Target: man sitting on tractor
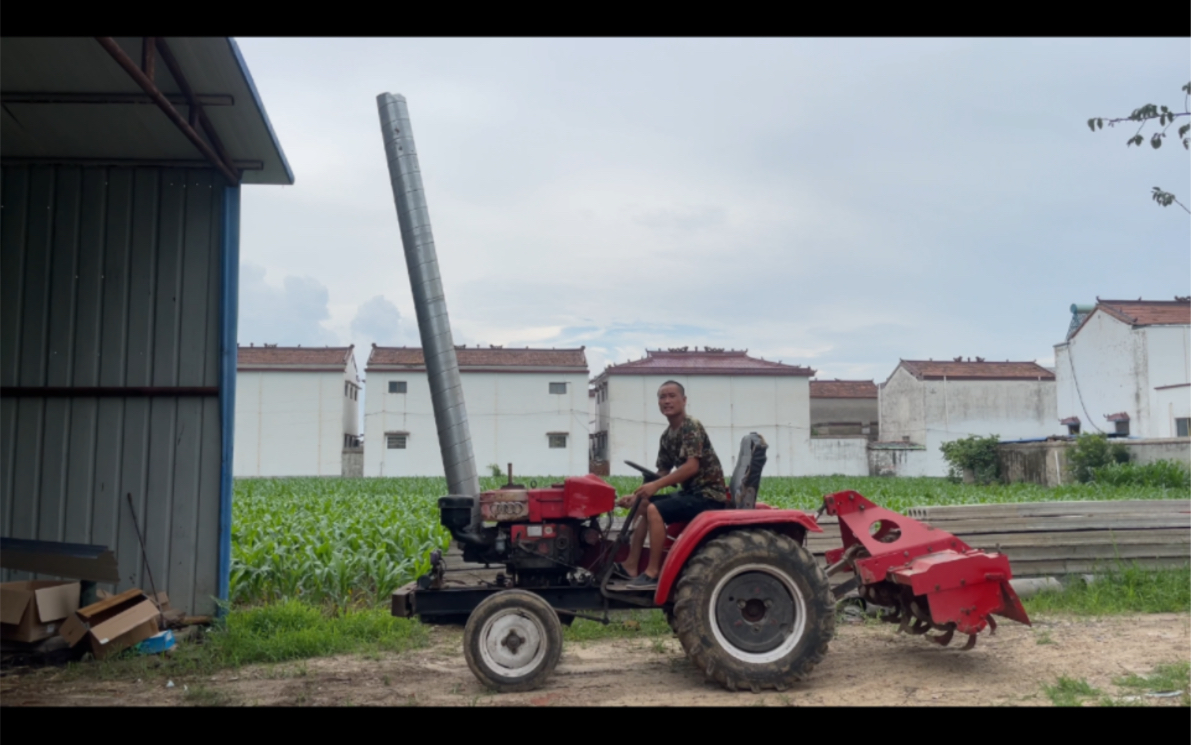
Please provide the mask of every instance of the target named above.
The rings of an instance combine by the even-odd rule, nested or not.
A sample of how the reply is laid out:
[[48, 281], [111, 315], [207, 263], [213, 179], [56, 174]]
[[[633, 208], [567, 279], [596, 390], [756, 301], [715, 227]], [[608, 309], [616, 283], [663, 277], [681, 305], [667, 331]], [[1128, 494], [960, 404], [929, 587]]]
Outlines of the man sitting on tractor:
[[[628, 557], [624, 565], [617, 565], [616, 571], [632, 579], [627, 585], [634, 589], [649, 589], [656, 586], [661, 567], [667, 524], [688, 522], [704, 510], [725, 508], [729, 505], [724, 474], [706, 431], [699, 421], [686, 415], [686, 400], [684, 387], [676, 381], [665, 381], [657, 392], [660, 411], [670, 422], [660, 439], [659, 454], [656, 462], [659, 479], [644, 484], [633, 493], [618, 500], [618, 507], [631, 507], [637, 499], [645, 501], [644, 520], [637, 520]], [[648, 533], [651, 549], [647, 568], [638, 575], [641, 552]], [[658, 490], [681, 483], [681, 491], [656, 497]]]

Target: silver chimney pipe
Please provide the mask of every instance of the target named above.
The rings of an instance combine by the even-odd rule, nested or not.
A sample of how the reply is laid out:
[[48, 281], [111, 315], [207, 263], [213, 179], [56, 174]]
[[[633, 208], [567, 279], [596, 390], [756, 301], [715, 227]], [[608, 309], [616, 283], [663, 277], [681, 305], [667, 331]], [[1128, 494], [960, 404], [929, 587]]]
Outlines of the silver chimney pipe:
[[476, 497], [480, 490], [455, 349], [453, 342], [423, 187], [405, 97], [384, 92], [377, 97], [379, 113], [393, 192], [427, 371], [444, 468], [450, 495]]

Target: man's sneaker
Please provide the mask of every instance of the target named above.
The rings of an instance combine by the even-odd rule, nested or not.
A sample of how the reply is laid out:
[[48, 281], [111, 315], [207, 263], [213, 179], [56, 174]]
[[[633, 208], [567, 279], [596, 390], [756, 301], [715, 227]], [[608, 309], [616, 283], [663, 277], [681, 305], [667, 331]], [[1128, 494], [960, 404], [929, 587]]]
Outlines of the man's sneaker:
[[631, 580], [627, 585], [628, 588], [637, 589], [652, 589], [657, 587], [658, 582], [657, 578], [652, 578], [643, 572]]

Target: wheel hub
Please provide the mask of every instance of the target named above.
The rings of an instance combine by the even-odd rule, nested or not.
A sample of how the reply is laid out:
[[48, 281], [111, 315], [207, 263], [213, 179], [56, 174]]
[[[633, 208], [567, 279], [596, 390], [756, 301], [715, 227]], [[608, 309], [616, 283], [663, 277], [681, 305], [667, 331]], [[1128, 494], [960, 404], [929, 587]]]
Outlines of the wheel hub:
[[501, 643], [504, 646], [508, 648], [513, 655], [516, 655], [518, 649], [526, 640], [518, 635], [515, 630], [510, 630], [508, 634]]
[[720, 591], [715, 610], [719, 628], [728, 642], [745, 652], [762, 653], [770, 651], [781, 645], [794, 628], [795, 603], [785, 585], [777, 578], [767, 573], [751, 571], [734, 576]]
[[545, 655], [545, 632], [534, 618], [526, 614], [510, 611], [490, 618], [481, 631], [481, 655], [490, 668], [502, 675], [514, 677], [528, 673], [539, 664]]

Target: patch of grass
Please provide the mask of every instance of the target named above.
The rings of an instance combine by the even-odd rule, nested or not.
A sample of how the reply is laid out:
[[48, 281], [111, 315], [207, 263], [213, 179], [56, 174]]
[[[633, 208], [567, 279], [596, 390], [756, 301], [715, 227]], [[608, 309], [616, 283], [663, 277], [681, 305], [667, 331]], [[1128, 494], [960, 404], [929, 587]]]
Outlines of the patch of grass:
[[275, 662], [316, 657], [366, 650], [398, 652], [425, 645], [429, 637], [426, 627], [413, 620], [395, 618], [383, 609], [367, 610], [332, 616], [315, 607], [295, 601], [230, 613], [222, 628], [209, 636], [207, 642], [219, 664], [231, 666], [263, 662]]
[[608, 625], [586, 619], [576, 618], [570, 627], [564, 627], [564, 641], [584, 641], [617, 638], [639, 638], [668, 637], [673, 633], [662, 611], [654, 609], [613, 612], [608, 615], [611, 621]]
[[184, 695], [185, 700], [189, 704], [197, 706], [207, 706], [212, 707], [227, 706], [232, 703], [232, 697], [224, 692], [201, 685], [196, 685], [187, 690]]
[[1156, 667], [1151, 675], [1145, 677], [1134, 674], [1124, 678], [1113, 680], [1114, 684], [1120, 687], [1136, 689], [1157, 693], [1177, 691], [1187, 692], [1191, 687], [1191, 662], [1184, 661], [1177, 663], [1160, 665]]
[[1047, 645], [1055, 643], [1050, 636], [1049, 631], [1043, 631], [1036, 636], [1036, 644], [1041, 645]]
[[1081, 577], [1070, 577], [1061, 591], [1044, 591], [1022, 601], [1028, 613], [1066, 612], [1081, 615], [1103, 615], [1137, 613], [1191, 612], [1191, 566], [1174, 569], [1145, 569], [1134, 564], [1116, 563], [1105, 567], [1092, 583], [1085, 583]]
[[1054, 686], [1044, 684], [1042, 686], [1045, 693], [1054, 705], [1067, 707], [1074, 706], [1081, 706], [1084, 699], [1099, 696], [1101, 692], [1089, 685], [1085, 679], [1073, 679], [1061, 676]]
[[[167, 674], [173, 678], [207, 674], [219, 669], [257, 663], [274, 663], [356, 652], [378, 655], [380, 651], [399, 652], [425, 646], [429, 637], [427, 628], [414, 620], [393, 618], [384, 608], [337, 614], [295, 600], [277, 604], [232, 611], [199, 640], [181, 642], [170, 657], [136, 655], [130, 652], [107, 660], [71, 663], [62, 674], [67, 678], [84, 677], [102, 679], [159, 677]], [[295, 675], [306, 675], [306, 669], [304, 663], [296, 668]]]

